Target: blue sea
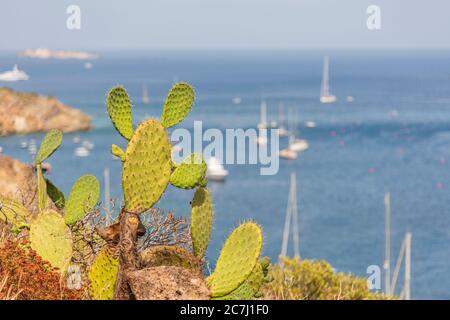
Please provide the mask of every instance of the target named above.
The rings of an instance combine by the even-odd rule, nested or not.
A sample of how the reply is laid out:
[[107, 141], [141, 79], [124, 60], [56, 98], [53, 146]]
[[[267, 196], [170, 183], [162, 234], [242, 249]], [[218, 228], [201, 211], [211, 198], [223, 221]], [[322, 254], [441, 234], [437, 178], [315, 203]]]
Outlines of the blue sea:
[[[366, 268], [372, 264], [382, 267], [384, 250], [384, 192], [390, 192], [392, 205], [392, 265], [396, 259], [405, 233], [412, 232], [412, 297], [419, 299], [450, 299], [450, 146], [450, 51], [312, 50], [304, 51], [211, 51], [100, 52], [102, 58], [93, 62], [93, 69], [85, 70], [83, 61], [38, 60], [19, 58], [12, 52], [0, 52], [0, 70], [9, 70], [15, 62], [31, 76], [29, 81], [6, 84], [15, 90], [36, 92], [57, 97], [64, 103], [80, 109], [92, 116], [94, 129], [88, 132], [65, 135], [63, 145], [50, 159], [53, 169], [50, 179], [67, 193], [78, 176], [88, 173], [94, 174], [103, 182], [103, 171], [107, 166], [111, 171], [112, 197], [121, 202], [120, 162], [112, 159], [110, 149], [112, 142], [125, 147], [125, 142], [113, 128], [105, 111], [105, 94], [113, 85], [122, 84], [127, 88], [134, 102], [134, 119], [138, 122], [148, 116], [160, 117], [166, 94], [174, 81], [187, 81], [195, 86], [197, 98], [194, 108], [181, 126], [192, 129], [194, 120], [203, 120], [203, 128], [254, 128], [258, 122], [261, 98], [267, 99], [269, 119], [278, 120], [278, 103], [296, 110], [299, 123], [296, 135], [308, 140], [310, 148], [295, 161], [281, 160], [278, 175], [262, 176], [257, 165], [225, 165], [230, 174], [225, 183], [209, 183], [215, 214], [214, 229], [207, 257], [213, 264], [228, 233], [242, 221], [254, 218], [264, 229], [264, 253], [276, 261], [280, 250], [291, 171], [297, 174], [297, 194], [300, 222], [300, 252], [303, 259], [325, 259], [337, 270], [367, 277]], [[188, 217], [193, 192], [170, 188], [157, 206]], [[319, 104], [323, 57], [326, 53], [331, 56], [330, 78], [332, 91], [339, 99], [334, 105]], [[39, 141], [41, 134], [0, 138], [3, 153], [26, 162], [32, 161], [29, 154], [19, 147], [21, 141], [33, 138]], [[93, 142], [96, 146], [88, 158], [74, 157], [73, 136]], [[141, 103], [142, 85], [148, 86], [151, 101], [148, 106]], [[306, 128], [306, 121], [316, 121], [317, 128]], [[232, 97], [241, 97], [242, 102], [236, 105], [232, 103]], [[347, 96], [354, 96], [352, 104], [346, 101]], [[287, 145], [287, 139], [281, 139], [282, 148]]]

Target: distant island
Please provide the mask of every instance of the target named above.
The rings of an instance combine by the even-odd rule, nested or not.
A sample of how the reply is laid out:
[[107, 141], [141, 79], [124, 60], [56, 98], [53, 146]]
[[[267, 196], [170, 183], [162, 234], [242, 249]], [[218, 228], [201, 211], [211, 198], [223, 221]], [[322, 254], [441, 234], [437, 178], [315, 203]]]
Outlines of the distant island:
[[98, 59], [100, 55], [81, 51], [53, 51], [46, 48], [38, 48], [36, 49], [27, 49], [19, 53], [19, 56], [24, 57], [30, 58], [45, 59], [65, 59], [86, 60], [91, 60]]
[[65, 105], [57, 99], [53, 97], [44, 96], [33, 93], [28, 93], [16, 92], [7, 88], [0, 88], [0, 136], [4, 136], [16, 134], [25, 134], [37, 132], [46, 132], [52, 129], [58, 129], [64, 132], [86, 131], [91, 128], [91, 118], [86, 114], [74, 108]]

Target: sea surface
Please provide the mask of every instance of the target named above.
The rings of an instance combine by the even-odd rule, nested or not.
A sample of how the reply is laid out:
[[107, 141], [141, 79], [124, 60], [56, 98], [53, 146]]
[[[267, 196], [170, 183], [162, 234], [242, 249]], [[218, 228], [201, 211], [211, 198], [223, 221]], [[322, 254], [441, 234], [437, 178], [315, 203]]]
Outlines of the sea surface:
[[[241, 222], [250, 219], [256, 220], [264, 229], [264, 253], [276, 261], [280, 250], [291, 172], [297, 173], [297, 194], [300, 222], [300, 255], [306, 259], [326, 259], [336, 270], [365, 276], [368, 265], [383, 265], [384, 243], [384, 193], [390, 191], [392, 206], [392, 265], [397, 258], [405, 232], [412, 232], [412, 298], [450, 299], [450, 51], [365, 51], [331, 50], [326, 51], [242, 51], [100, 52], [102, 58], [93, 62], [93, 69], [85, 69], [83, 61], [38, 60], [19, 58], [12, 52], [0, 52], [0, 71], [9, 70], [15, 62], [31, 76], [30, 81], [1, 84], [20, 91], [32, 91], [56, 97], [65, 103], [80, 109], [92, 116], [94, 129], [88, 132], [65, 135], [63, 145], [49, 160], [53, 168], [50, 179], [67, 193], [78, 176], [88, 173], [96, 175], [103, 184], [103, 171], [107, 166], [111, 171], [111, 196], [121, 202], [120, 163], [110, 156], [112, 142], [125, 147], [125, 142], [112, 127], [105, 109], [105, 93], [114, 85], [123, 84], [134, 101], [134, 118], [136, 123], [147, 117], [160, 117], [166, 93], [175, 81], [188, 81], [195, 87], [197, 98], [194, 108], [181, 126], [192, 130], [194, 120], [203, 120], [203, 128], [254, 128], [258, 122], [261, 98], [267, 99], [269, 120], [278, 120], [278, 103], [295, 110], [298, 116], [297, 136], [308, 140], [310, 148], [295, 161], [281, 160], [278, 175], [262, 176], [258, 165], [224, 165], [230, 174], [225, 183], [209, 183], [214, 203], [215, 222], [207, 257], [214, 265], [222, 244], [231, 230]], [[170, 188], [157, 206], [188, 217], [193, 192]], [[30, 156], [19, 144], [32, 139], [41, 140], [41, 134], [0, 138], [3, 153], [26, 162], [32, 161]], [[319, 99], [323, 58], [326, 53], [331, 57], [331, 90], [339, 99], [334, 105], [321, 105]], [[73, 156], [76, 145], [71, 141], [76, 135], [95, 144], [89, 157], [81, 158]], [[142, 105], [142, 86], [147, 85], [151, 101], [149, 105]], [[306, 128], [306, 121], [316, 121], [317, 128]], [[241, 97], [241, 104], [232, 104], [232, 97]], [[346, 96], [354, 96], [353, 103], [347, 102]], [[402, 287], [403, 277], [401, 272], [398, 287]], [[287, 139], [281, 139], [282, 148], [287, 145]]]

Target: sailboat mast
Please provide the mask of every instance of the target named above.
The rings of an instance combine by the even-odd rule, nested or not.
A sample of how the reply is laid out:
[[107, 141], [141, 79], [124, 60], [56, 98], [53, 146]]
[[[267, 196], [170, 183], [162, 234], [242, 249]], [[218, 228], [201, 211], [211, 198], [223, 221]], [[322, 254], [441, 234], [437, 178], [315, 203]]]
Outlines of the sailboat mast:
[[291, 178], [292, 200], [292, 207], [293, 229], [293, 235], [294, 253], [294, 257], [300, 258], [299, 241], [299, 227], [298, 218], [297, 197], [296, 176], [295, 172], [291, 172]]
[[262, 100], [260, 110], [260, 123], [262, 127], [265, 127], [267, 123], [267, 105], [265, 100]]
[[325, 56], [324, 59], [323, 74], [322, 79], [321, 96], [329, 96], [329, 64], [330, 60], [329, 56]]
[[390, 267], [391, 245], [391, 214], [390, 193], [388, 192], [384, 194], [385, 216], [385, 257], [383, 267], [385, 271], [385, 291], [387, 295], [391, 295], [391, 286], [390, 282], [391, 280]]

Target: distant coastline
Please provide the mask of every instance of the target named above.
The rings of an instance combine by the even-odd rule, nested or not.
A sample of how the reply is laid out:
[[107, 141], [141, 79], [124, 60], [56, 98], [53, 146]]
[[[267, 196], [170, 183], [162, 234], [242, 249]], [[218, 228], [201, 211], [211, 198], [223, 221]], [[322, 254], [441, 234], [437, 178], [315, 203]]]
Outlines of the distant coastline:
[[22, 57], [40, 59], [61, 59], [68, 60], [66, 59], [83, 60], [94, 60], [99, 58], [98, 54], [80, 51], [53, 51], [46, 48], [38, 48], [34, 49], [27, 49], [18, 53], [19, 56]]
[[35, 93], [28, 93], [16, 92], [7, 88], [0, 88], [0, 136], [6, 136], [16, 134], [25, 134], [37, 132], [45, 132], [54, 129], [58, 129], [64, 132], [85, 131], [91, 129], [91, 118], [87, 115], [79, 110], [65, 105], [54, 97], [43, 96]]

